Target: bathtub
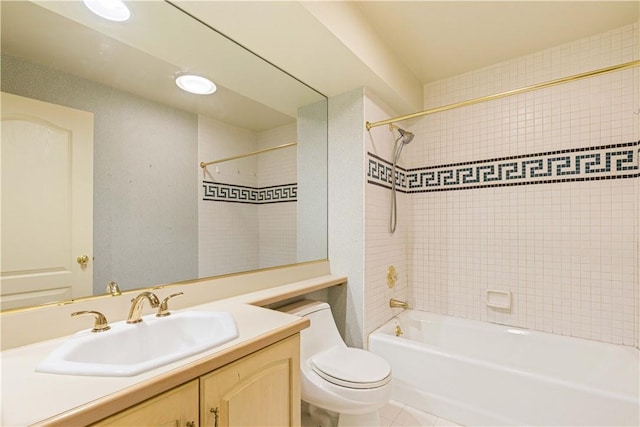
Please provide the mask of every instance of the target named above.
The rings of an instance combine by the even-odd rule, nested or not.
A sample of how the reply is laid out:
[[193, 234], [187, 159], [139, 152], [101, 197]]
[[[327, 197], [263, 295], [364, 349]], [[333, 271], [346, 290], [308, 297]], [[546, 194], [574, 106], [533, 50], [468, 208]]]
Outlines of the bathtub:
[[[413, 407], [464, 425], [587, 426], [640, 425], [640, 355], [636, 348], [539, 332], [411, 310], [406, 310], [369, 335], [369, 350], [385, 358], [391, 364], [394, 387], [393, 399]], [[399, 338], [395, 334], [398, 325], [403, 333]]]

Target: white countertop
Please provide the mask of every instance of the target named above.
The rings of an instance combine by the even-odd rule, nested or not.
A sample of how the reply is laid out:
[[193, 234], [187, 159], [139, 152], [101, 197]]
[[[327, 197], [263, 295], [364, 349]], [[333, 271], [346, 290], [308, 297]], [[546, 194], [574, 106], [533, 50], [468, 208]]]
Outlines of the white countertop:
[[65, 337], [45, 341], [0, 352], [2, 389], [1, 402], [1, 425], [5, 427], [30, 425], [90, 403], [109, 395], [178, 369], [193, 362], [212, 357], [224, 350], [242, 346], [255, 338], [300, 321], [299, 317], [243, 303], [223, 300], [174, 311], [203, 310], [231, 312], [238, 326], [239, 337], [218, 347], [161, 367], [130, 377], [103, 377], [48, 374], [35, 372], [36, 365], [50, 352], [69, 337]]

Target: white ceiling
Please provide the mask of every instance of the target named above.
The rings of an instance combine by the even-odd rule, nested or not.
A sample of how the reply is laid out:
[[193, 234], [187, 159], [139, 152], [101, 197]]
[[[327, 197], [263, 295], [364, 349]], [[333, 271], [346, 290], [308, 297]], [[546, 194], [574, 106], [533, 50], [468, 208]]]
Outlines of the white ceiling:
[[390, 50], [423, 83], [452, 76], [609, 30], [639, 20], [639, 2], [635, 1], [440, 1], [405, 1], [401, 2], [379, 1], [367, 1], [354, 3]]
[[638, 21], [640, 14], [639, 1], [348, 1], [271, 2], [267, 1], [203, 1], [197, 2], [176, 0], [178, 4], [219, 30], [328, 96], [333, 96], [357, 87], [368, 86], [400, 114], [421, 110], [423, 84], [592, 35]]

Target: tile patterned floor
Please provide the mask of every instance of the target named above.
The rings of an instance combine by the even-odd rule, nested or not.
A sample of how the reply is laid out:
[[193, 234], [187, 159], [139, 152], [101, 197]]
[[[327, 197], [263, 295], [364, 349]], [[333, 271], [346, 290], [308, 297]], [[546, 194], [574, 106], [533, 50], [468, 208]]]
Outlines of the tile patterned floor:
[[392, 401], [380, 410], [381, 427], [463, 427], [458, 424], [431, 414], [424, 412], [418, 410], [398, 402]]
[[[392, 401], [380, 410], [380, 415], [381, 427], [462, 427], [460, 425], [428, 413], [423, 412], [398, 402]], [[303, 407], [302, 427], [316, 427], [305, 412]]]

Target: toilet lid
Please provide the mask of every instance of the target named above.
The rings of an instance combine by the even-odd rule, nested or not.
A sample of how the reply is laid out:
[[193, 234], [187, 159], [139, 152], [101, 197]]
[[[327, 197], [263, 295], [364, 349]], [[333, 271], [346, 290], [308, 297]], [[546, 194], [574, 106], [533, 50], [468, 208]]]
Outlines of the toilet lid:
[[391, 369], [388, 363], [381, 357], [369, 352], [360, 349], [337, 346], [313, 356], [310, 361], [311, 368], [319, 375], [326, 380], [334, 384], [351, 388], [374, 388], [382, 386], [389, 382], [391, 378]]

